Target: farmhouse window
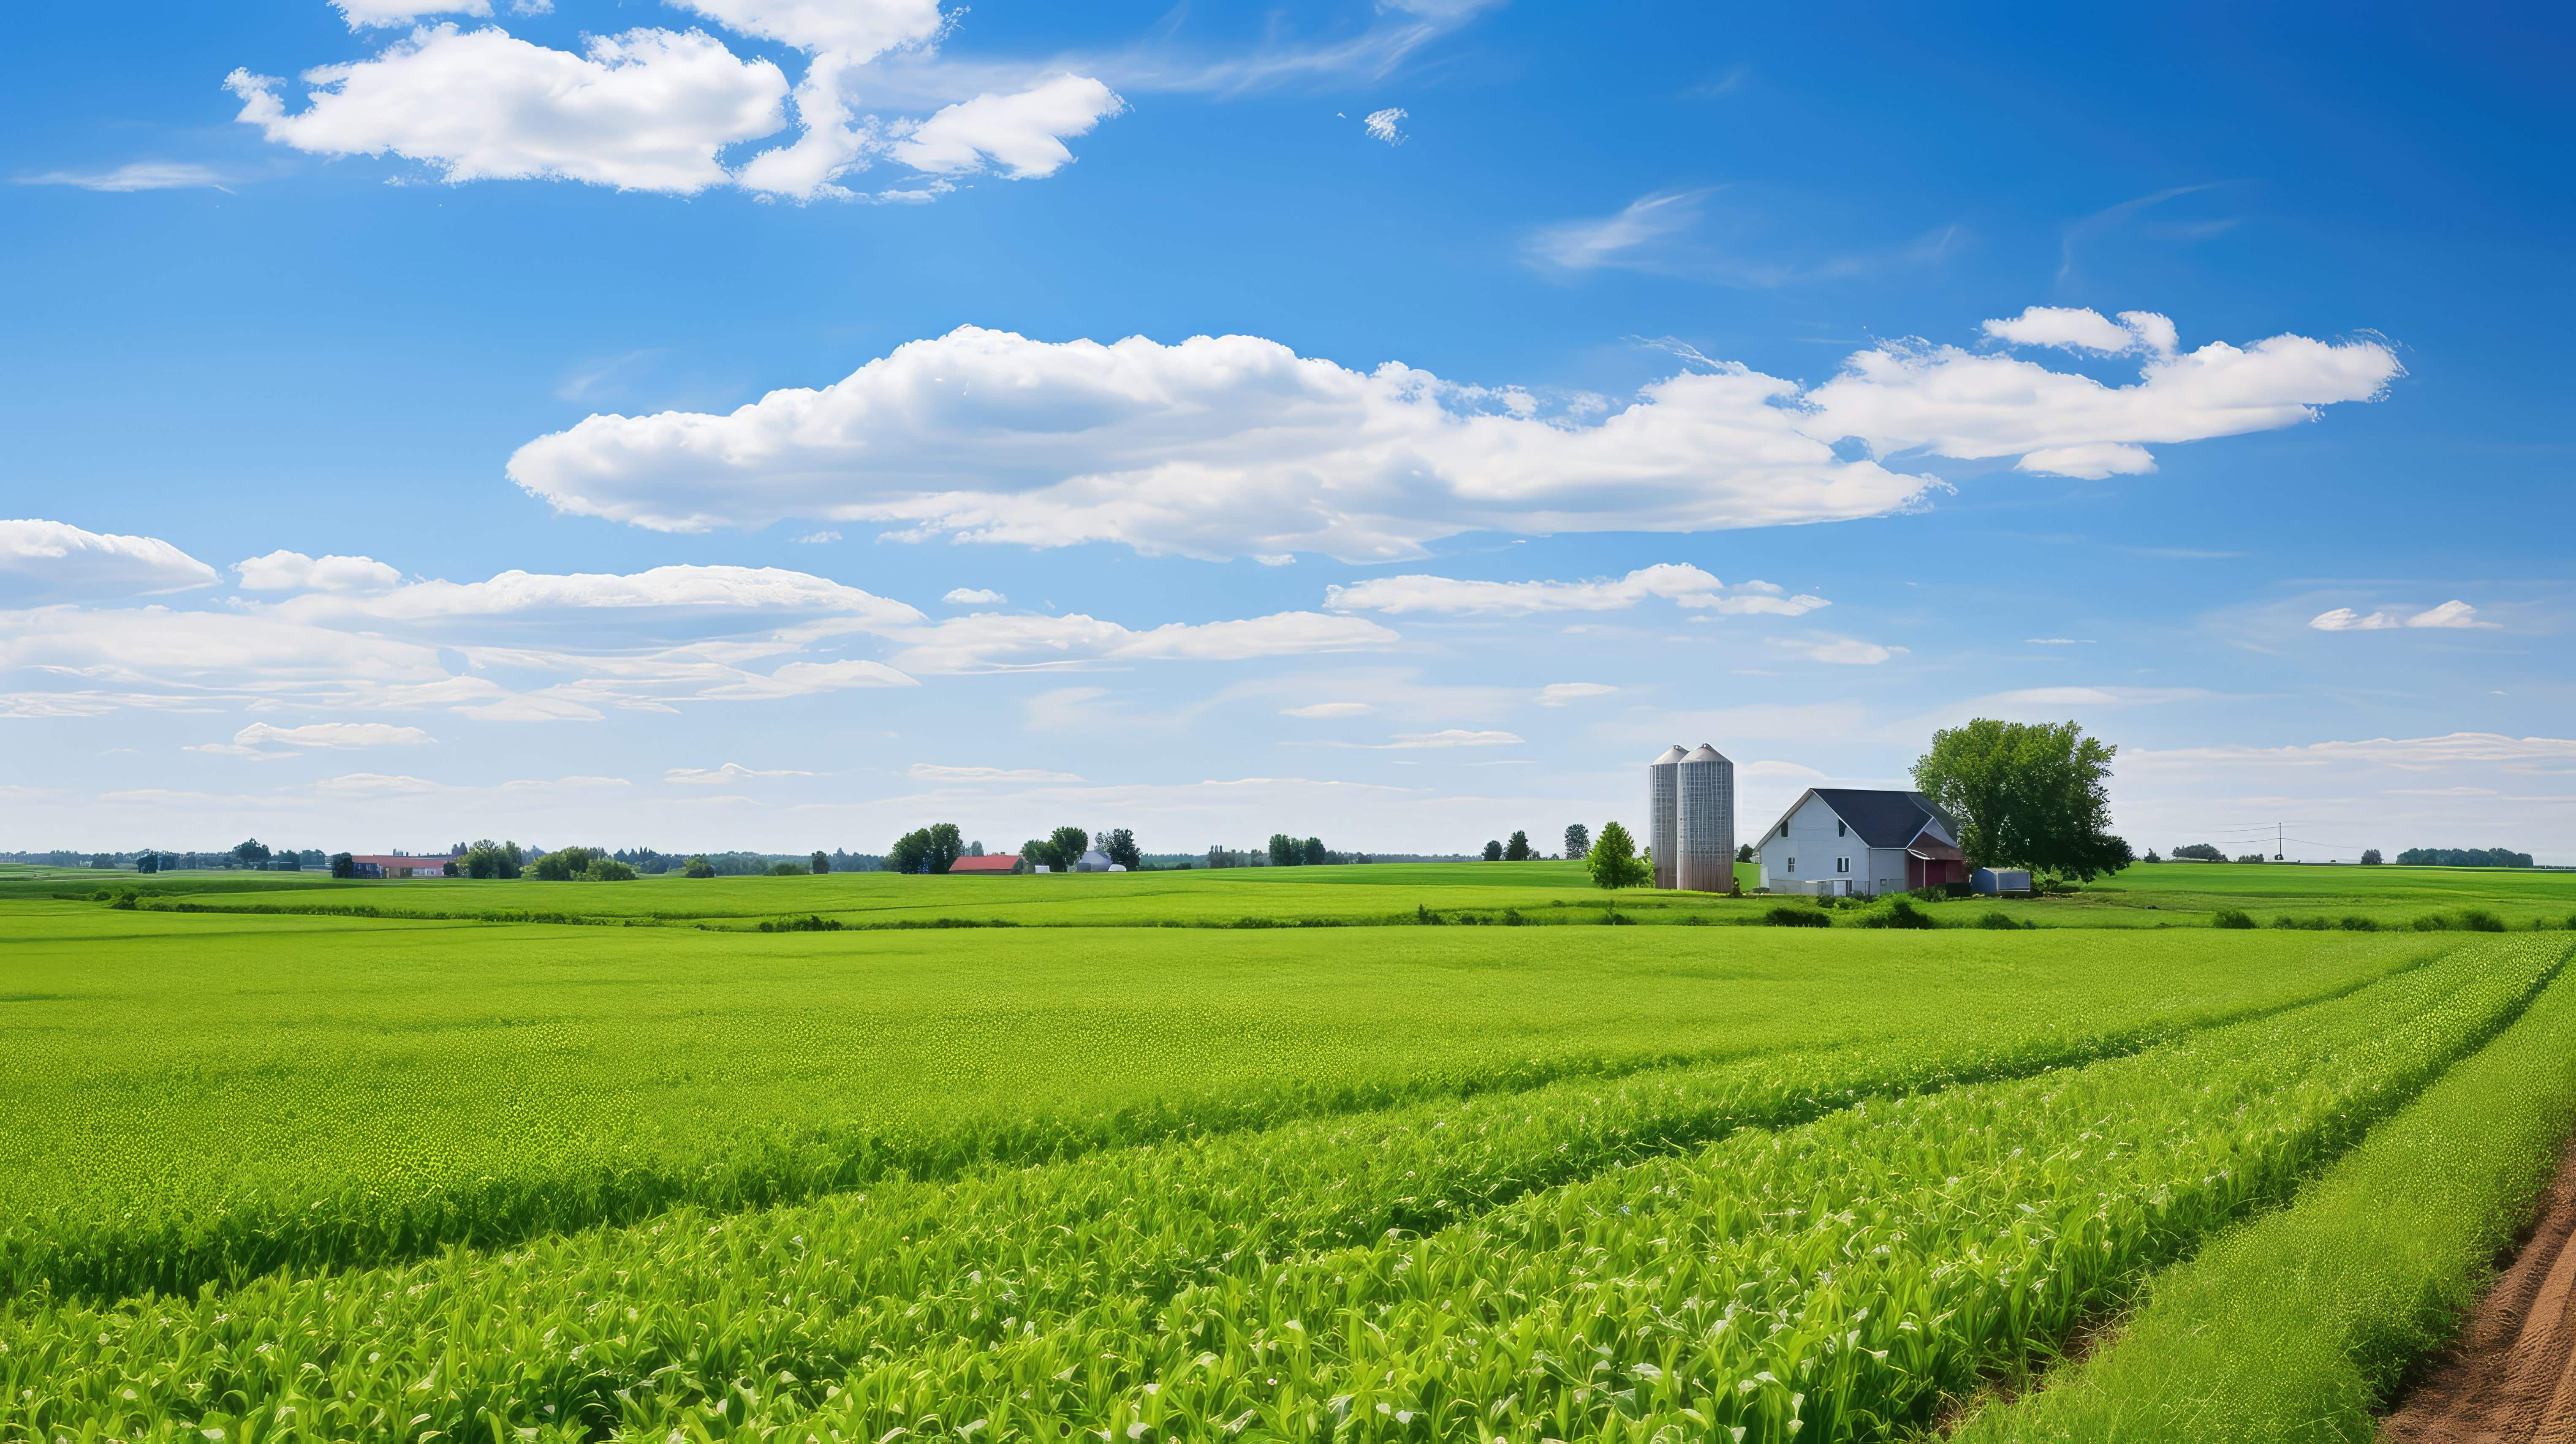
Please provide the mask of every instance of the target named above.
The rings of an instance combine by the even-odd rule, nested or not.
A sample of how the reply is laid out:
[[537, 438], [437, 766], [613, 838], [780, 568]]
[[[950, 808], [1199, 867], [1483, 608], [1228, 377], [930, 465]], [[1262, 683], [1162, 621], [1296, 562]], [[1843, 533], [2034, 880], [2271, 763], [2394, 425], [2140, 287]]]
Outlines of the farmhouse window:
[[1846, 822], [1837, 819], [1837, 837], [1848, 835], [1848, 827]]
[[1787, 872], [1791, 875], [1795, 875], [1797, 863], [1796, 857], [1792, 856], [1787, 859]]
[[1837, 859], [1837, 869], [1838, 873], [1848, 873], [1850, 870], [1850, 859], [1847, 857]]

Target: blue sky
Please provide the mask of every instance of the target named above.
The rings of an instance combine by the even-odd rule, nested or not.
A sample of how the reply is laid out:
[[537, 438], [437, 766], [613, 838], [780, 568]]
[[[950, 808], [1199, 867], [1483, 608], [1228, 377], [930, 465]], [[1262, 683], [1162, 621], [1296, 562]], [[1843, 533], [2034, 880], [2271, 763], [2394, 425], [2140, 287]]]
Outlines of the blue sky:
[[1742, 768], [1747, 831], [1813, 783], [1894, 783], [1936, 727], [1977, 715], [2077, 720], [2121, 745], [2117, 817], [2139, 846], [2243, 839], [2285, 821], [2297, 856], [2500, 843], [2576, 863], [2576, 744], [2570, 736], [2566, 196], [2568, 23], [2540, 9], [2000, 12], [1978, 22], [1832, 7], [1333, 5], [1273, 10], [818, 0], [297, 3], [146, 13], [55, 7], [2, 56], [10, 342], [0, 364], [0, 782], [12, 846], [430, 848], [461, 837], [863, 851], [942, 818], [998, 848], [1060, 824], [1132, 827], [1150, 851], [1315, 832], [1339, 847], [1449, 851], [1639, 812], [1642, 764], [1670, 742], [1712, 741]]

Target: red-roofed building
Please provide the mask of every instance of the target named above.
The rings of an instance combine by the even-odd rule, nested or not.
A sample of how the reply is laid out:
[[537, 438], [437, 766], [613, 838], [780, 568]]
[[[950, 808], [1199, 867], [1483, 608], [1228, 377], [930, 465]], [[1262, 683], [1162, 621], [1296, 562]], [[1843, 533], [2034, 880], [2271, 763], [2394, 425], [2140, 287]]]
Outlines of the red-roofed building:
[[445, 875], [446, 866], [457, 859], [446, 857], [426, 857], [395, 855], [352, 855], [352, 875], [357, 878], [388, 878], [437, 877]]
[[1008, 875], [1022, 871], [1020, 856], [1007, 854], [988, 854], [981, 856], [961, 856], [954, 861], [948, 871], [952, 874], [987, 875]]

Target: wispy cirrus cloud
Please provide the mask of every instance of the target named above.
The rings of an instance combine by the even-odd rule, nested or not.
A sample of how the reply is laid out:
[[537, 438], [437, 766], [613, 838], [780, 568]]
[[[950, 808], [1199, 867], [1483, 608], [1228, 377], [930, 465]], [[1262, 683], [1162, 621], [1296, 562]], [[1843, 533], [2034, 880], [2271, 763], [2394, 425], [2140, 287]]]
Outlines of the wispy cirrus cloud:
[[182, 750], [209, 754], [247, 757], [256, 760], [275, 760], [303, 754], [298, 749], [327, 749], [338, 750], [421, 745], [436, 741], [421, 728], [379, 723], [321, 723], [292, 727], [257, 722], [236, 732], [229, 743], [192, 744]]
[[1620, 689], [1614, 685], [1595, 683], [1552, 683], [1543, 687], [1534, 699], [1540, 706], [1563, 706], [1576, 701], [1618, 693]]
[[1760, 579], [1730, 586], [1695, 565], [1665, 563], [1635, 570], [1623, 577], [1577, 582], [1494, 582], [1421, 575], [1386, 577], [1327, 589], [1327, 608], [1338, 611], [1518, 616], [1546, 612], [1623, 610], [1660, 596], [1686, 608], [1704, 609], [1718, 614], [1798, 616], [1830, 604], [1820, 596], [1787, 594], [1786, 589]]
[[915, 762], [908, 768], [906, 775], [918, 781], [972, 783], [1079, 783], [1085, 780], [1076, 774], [1038, 769], [1009, 769], [984, 766], [955, 766]]
[[765, 779], [815, 776], [813, 772], [793, 769], [759, 770], [729, 761], [714, 769], [674, 768], [666, 770], [664, 782], [695, 786], [729, 784]]
[[199, 163], [146, 160], [131, 162], [102, 171], [52, 171], [20, 175], [14, 178], [17, 184], [63, 186], [109, 193], [129, 193], [172, 189], [209, 188], [226, 191], [241, 178]]

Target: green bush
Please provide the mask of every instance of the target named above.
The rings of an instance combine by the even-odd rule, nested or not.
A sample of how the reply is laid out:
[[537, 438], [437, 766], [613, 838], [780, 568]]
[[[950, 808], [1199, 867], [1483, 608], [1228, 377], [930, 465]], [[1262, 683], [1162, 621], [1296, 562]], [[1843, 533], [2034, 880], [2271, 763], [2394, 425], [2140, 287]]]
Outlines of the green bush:
[[1854, 919], [1857, 925], [1869, 928], [1924, 930], [1937, 928], [1939, 924], [1929, 915], [1922, 912], [1907, 898], [1896, 898], [1884, 911], [1874, 910]]
[[2347, 915], [2340, 920], [2339, 925], [2344, 931], [2377, 931], [2381, 926], [2374, 918], [2358, 915]]
[[631, 865], [611, 858], [602, 857], [595, 860], [578, 875], [578, 880], [609, 882], [633, 881], [639, 875]]
[[683, 866], [682, 873], [683, 877], [695, 879], [710, 878], [717, 876], [714, 867], [703, 855], [691, 857]]
[[2426, 914], [2415, 919], [2412, 925], [2414, 930], [2422, 932], [2447, 931], [2453, 928], [2452, 919], [2440, 914]]
[[2329, 929], [2330, 924], [2322, 917], [2301, 919], [2284, 915], [2276, 918], [2273, 926], [2280, 929], [2324, 931]]
[[809, 875], [805, 865], [792, 862], [780, 862], [771, 866], [766, 873], [770, 877], [788, 877]]
[[1763, 916], [1764, 925], [1778, 927], [1830, 927], [1831, 919], [1827, 913], [1817, 908], [1800, 905], [1779, 905], [1771, 908]]
[[2252, 929], [2259, 926], [2247, 911], [2236, 908], [2225, 908], [2219, 910], [2213, 917], [2211, 926], [2219, 928], [2232, 929]]
[[1986, 912], [1977, 919], [1975, 926], [1982, 929], [1997, 930], [2016, 930], [2037, 925], [2019, 922], [2011, 915], [1999, 909], [1994, 909]]
[[2506, 932], [2506, 924], [2494, 913], [2485, 909], [2469, 908], [2462, 911], [2459, 918], [2463, 930], [2477, 932]]
[[817, 914], [801, 918], [768, 919], [759, 922], [757, 930], [765, 933], [777, 932], [839, 931], [845, 926], [840, 920], [823, 918]]

